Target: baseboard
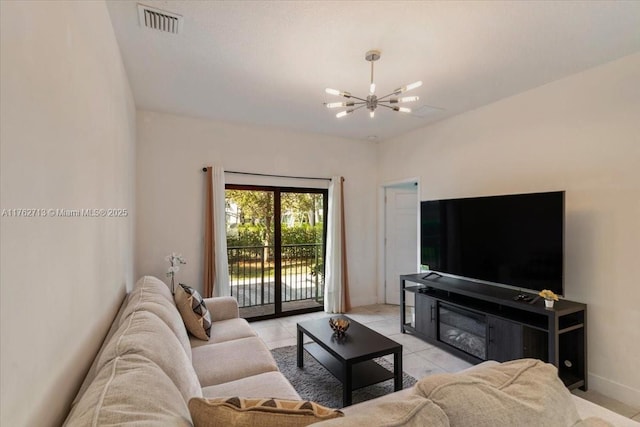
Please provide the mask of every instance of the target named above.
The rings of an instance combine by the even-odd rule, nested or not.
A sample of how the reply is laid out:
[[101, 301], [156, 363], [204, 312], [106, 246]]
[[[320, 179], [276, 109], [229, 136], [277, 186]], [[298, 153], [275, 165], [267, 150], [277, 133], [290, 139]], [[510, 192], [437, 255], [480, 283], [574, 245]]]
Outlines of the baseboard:
[[633, 407], [637, 407], [640, 400], [640, 390], [628, 386], [594, 374], [589, 373], [588, 378], [590, 390], [594, 390], [608, 397], [610, 397]]
[[375, 296], [370, 296], [358, 297], [354, 298], [352, 295], [351, 300], [351, 306], [354, 307], [364, 306], [377, 304], [377, 297]]

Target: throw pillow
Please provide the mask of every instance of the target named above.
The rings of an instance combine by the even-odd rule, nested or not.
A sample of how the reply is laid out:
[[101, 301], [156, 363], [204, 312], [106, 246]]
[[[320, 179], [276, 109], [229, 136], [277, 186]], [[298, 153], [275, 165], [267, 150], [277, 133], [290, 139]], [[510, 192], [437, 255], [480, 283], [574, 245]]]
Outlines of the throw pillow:
[[211, 319], [210, 314], [200, 294], [194, 288], [181, 284], [176, 288], [175, 295], [176, 305], [181, 315], [187, 329], [192, 335], [202, 340], [208, 341], [210, 336], [211, 324]]
[[213, 399], [193, 398], [189, 401], [189, 407], [194, 427], [225, 427], [229, 426], [244, 427], [252, 427], [256, 426], [267, 427], [301, 427], [322, 421], [344, 416], [341, 411], [327, 408], [316, 403], [307, 401], [272, 399], [257, 399], [234, 397]]

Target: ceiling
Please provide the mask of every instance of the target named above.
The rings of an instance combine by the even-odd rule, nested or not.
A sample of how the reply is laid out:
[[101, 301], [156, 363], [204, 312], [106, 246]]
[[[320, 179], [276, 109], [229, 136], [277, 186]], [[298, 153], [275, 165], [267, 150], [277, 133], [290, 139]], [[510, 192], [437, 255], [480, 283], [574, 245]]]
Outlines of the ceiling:
[[[182, 33], [172, 34], [139, 26], [136, 1], [107, 1], [107, 5], [138, 108], [239, 123], [267, 126], [360, 139], [383, 140], [450, 116], [455, 115], [618, 58], [640, 51], [640, 1], [505, 1], [407, 1], [307, 1], [291, 2], [257, 1], [144, 1], [140, 3], [184, 16]], [[369, 49], [379, 49], [383, 55], [375, 64], [375, 79], [379, 93], [388, 93], [400, 86], [422, 79], [423, 86], [407, 94], [421, 96], [412, 106], [415, 113], [405, 114], [379, 108], [372, 120], [364, 109], [340, 119], [322, 104], [341, 100], [324, 92], [326, 87], [349, 91], [358, 96], [367, 96], [370, 65], [363, 57]]]

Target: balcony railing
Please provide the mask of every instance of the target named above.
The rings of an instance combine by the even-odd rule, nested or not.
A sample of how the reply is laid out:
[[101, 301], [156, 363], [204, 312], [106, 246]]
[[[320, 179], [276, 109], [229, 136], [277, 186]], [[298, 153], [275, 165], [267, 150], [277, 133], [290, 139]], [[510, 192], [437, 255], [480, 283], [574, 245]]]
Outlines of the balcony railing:
[[[228, 247], [228, 257], [231, 293], [238, 301], [240, 308], [250, 307], [271, 304], [275, 304], [275, 279], [274, 246], [244, 246], [242, 247]], [[324, 271], [323, 248], [322, 242], [321, 243], [299, 244], [282, 245], [281, 257], [282, 261], [281, 286], [281, 294], [282, 302], [313, 300], [322, 303], [324, 294]]]

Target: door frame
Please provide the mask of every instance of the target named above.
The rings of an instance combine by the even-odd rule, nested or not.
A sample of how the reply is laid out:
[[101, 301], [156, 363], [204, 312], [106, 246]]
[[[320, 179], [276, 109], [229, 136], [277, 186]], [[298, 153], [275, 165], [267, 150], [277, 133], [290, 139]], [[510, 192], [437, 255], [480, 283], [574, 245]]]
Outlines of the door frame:
[[323, 219], [324, 223], [323, 230], [323, 259], [326, 259], [326, 253], [328, 202], [328, 188], [298, 187], [251, 184], [239, 184], [225, 183], [225, 190], [267, 191], [274, 193], [274, 263], [276, 267], [274, 271], [274, 291], [275, 295], [274, 306], [274, 313], [246, 318], [244, 319], [250, 322], [272, 319], [321, 311], [324, 309], [322, 306], [282, 311], [282, 291], [281, 293], [282, 280], [281, 225], [281, 197], [282, 193], [307, 193], [322, 194], [323, 198]]
[[[419, 176], [400, 180], [384, 183], [379, 186], [378, 193], [378, 227], [378, 271], [377, 300], [377, 304], [385, 304], [386, 300], [386, 265], [387, 259], [385, 239], [386, 239], [386, 221], [387, 217], [385, 197], [387, 188], [406, 187], [408, 183], [416, 185], [416, 193], [418, 210], [417, 215], [417, 228], [419, 233], [420, 227], [420, 214], [419, 210], [421, 195], [421, 185]], [[420, 240], [417, 235], [416, 243], [417, 247], [416, 268], [416, 272], [419, 272], [420, 258]]]

